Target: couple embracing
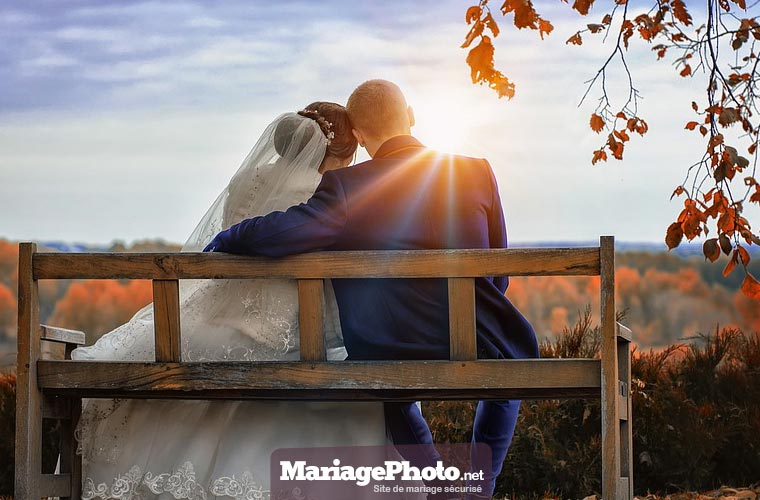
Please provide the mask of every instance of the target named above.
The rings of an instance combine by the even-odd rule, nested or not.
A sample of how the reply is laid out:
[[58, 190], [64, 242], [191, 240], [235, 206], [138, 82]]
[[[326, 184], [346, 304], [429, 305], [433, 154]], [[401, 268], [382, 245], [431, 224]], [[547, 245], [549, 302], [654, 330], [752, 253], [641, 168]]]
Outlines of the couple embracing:
[[[385, 80], [370, 80], [357, 87], [345, 106], [317, 101], [299, 112], [282, 114], [266, 130], [182, 249], [277, 257], [312, 251], [507, 248], [506, 226], [494, 175], [487, 160], [439, 153], [428, 149], [410, 134], [415, 119], [399, 87]], [[106, 499], [149, 498], [199, 499], [214, 498], [268, 498], [269, 456], [278, 448], [432, 444], [432, 433], [415, 403], [244, 401], [125, 401], [93, 400], [86, 403], [78, 432], [84, 467], [83, 497]], [[435, 279], [337, 279], [326, 282], [325, 333], [329, 360], [372, 360], [449, 359], [447, 281]], [[181, 282], [183, 361], [251, 360], [299, 360], [296, 283], [284, 280], [199, 280]], [[530, 324], [506, 298], [507, 276], [476, 279], [477, 346], [479, 359], [538, 358], [536, 337]], [[153, 361], [153, 318], [150, 304], [127, 323], [103, 336], [95, 345], [74, 350], [73, 359]], [[515, 430], [520, 400], [478, 402], [472, 439], [491, 448], [492, 461], [484, 497], [489, 499]], [[434, 466], [440, 458], [432, 445], [417, 459], [419, 466]], [[348, 168], [358, 146], [364, 147], [372, 159]]]

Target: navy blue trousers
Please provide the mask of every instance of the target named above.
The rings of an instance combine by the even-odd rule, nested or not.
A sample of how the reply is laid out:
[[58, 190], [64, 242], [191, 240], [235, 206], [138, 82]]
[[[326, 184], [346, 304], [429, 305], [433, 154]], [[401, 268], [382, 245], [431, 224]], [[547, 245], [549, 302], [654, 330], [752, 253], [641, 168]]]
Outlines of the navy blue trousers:
[[[473, 427], [472, 442], [487, 444], [491, 451], [491, 471], [484, 471], [487, 475], [482, 485], [490, 490], [482, 492], [485, 498], [491, 498], [495, 487], [495, 481], [501, 470], [514, 434], [521, 400], [506, 400], [504, 401], [478, 401]], [[406, 448], [401, 455], [414, 466], [419, 467], [434, 466], [441, 457], [434, 446], [431, 432], [416, 403], [393, 403], [389, 402], [384, 404], [386, 422], [395, 445], [420, 445], [413, 448]]]

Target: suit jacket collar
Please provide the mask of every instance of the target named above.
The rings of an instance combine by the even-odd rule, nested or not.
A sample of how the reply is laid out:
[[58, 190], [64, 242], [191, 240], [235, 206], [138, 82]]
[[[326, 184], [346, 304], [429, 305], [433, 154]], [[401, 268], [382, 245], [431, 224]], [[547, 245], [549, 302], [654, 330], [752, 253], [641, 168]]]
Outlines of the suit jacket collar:
[[389, 139], [380, 146], [373, 158], [373, 159], [394, 158], [406, 158], [417, 154], [426, 147], [415, 138], [409, 135], [401, 135]]

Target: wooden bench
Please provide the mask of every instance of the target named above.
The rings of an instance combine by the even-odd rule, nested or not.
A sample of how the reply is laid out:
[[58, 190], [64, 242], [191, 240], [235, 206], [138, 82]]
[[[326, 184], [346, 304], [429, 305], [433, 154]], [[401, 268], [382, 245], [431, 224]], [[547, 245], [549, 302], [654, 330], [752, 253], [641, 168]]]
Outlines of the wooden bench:
[[[599, 247], [486, 250], [381, 251], [316, 253], [276, 259], [195, 253], [39, 253], [33, 243], [20, 244], [15, 495], [17, 500], [35, 500], [46, 496], [79, 499], [81, 488], [81, 465], [73, 435], [84, 398], [280, 399], [391, 400], [602, 398], [602, 494], [605, 499], [631, 499], [633, 490], [630, 379], [630, 331], [615, 322], [614, 289], [614, 237], [602, 235]], [[374, 361], [326, 362], [322, 328], [323, 278], [449, 278], [450, 361]], [[601, 359], [476, 360], [474, 277], [497, 276], [601, 276]], [[292, 362], [182, 362], [179, 299], [179, 279], [229, 279], [286, 278], [298, 280], [301, 360]], [[102, 362], [41, 359], [41, 341], [65, 343], [67, 353], [85, 341], [83, 333], [40, 325], [38, 281], [45, 279], [152, 279], [155, 319], [156, 362]], [[43, 417], [62, 421], [61, 474], [41, 474], [41, 433]]]

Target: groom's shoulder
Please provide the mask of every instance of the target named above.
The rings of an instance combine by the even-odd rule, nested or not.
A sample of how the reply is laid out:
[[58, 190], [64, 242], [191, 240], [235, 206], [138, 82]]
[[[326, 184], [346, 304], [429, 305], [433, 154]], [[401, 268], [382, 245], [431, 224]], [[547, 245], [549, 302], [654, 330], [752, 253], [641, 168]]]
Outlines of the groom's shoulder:
[[432, 151], [437, 160], [437, 164], [445, 164], [452, 165], [459, 170], [465, 171], [469, 175], [483, 175], [489, 177], [493, 176], [492, 168], [488, 160], [482, 157], [478, 157], [461, 154], [444, 152]]

